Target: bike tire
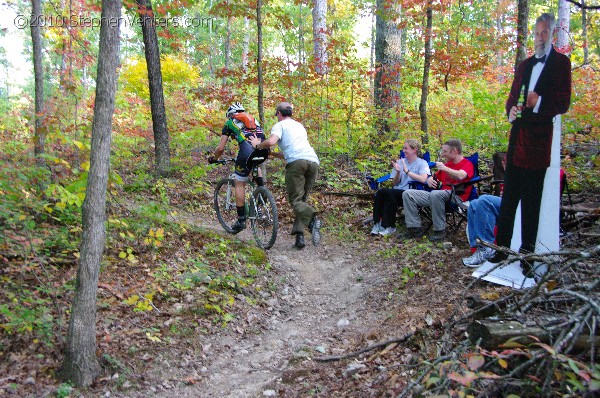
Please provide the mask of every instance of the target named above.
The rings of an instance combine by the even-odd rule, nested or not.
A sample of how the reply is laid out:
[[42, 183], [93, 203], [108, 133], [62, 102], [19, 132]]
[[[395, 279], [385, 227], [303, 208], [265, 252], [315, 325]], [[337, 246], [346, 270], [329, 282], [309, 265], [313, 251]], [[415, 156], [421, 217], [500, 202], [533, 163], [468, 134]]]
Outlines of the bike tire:
[[265, 186], [259, 186], [253, 192], [252, 197], [253, 203], [249, 205], [254, 207], [255, 214], [250, 218], [251, 226], [255, 240], [260, 247], [266, 250], [272, 247], [275, 243], [278, 231], [278, 214], [275, 200], [271, 192]]
[[214, 208], [219, 222], [226, 232], [233, 234], [234, 230], [230, 227], [237, 221], [237, 211], [235, 199], [235, 181], [231, 178], [225, 178], [219, 181], [218, 181], [214, 191]]

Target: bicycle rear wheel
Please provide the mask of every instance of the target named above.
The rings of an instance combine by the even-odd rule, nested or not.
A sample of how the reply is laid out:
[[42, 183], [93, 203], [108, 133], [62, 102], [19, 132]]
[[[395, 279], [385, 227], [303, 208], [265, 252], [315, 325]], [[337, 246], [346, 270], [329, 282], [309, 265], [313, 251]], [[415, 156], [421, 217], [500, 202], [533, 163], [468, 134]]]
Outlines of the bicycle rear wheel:
[[249, 204], [253, 209], [253, 213], [250, 218], [252, 231], [257, 244], [264, 249], [270, 249], [274, 244], [277, 236], [278, 228], [278, 219], [276, 203], [274, 198], [270, 191], [263, 186], [256, 188], [252, 195], [253, 203]]
[[214, 206], [218, 221], [227, 232], [232, 234], [234, 232], [231, 227], [237, 220], [237, 212], [235, 198], [235, 183], [233, 179], [229, 178], [226, 178], [219, 181], [215, 187], [214, 196]]

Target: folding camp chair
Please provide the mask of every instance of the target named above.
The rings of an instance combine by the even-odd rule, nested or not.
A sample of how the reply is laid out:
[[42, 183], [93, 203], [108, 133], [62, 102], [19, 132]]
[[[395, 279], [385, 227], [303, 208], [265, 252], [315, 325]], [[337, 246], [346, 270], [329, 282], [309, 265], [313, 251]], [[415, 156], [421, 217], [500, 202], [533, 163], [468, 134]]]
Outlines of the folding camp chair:
[[[391, 179], [391, 173], [377, 178], [375, 178], [368, 174], [365, 174], [365, 178], [368, 185], [372, 190], [376, 190], [380, 188], [381, 184]], [[430, 168], [435, 166], [435, 162], [430, 162], [430, 154], [428, 151], [423, 154], [423, 159], [428, 162]], [[404, 157], [402, 150], [400, 153], [400, 157]]]
[[[370, 174], [365, 173], [365, 179], [370, 189], [376, 191], [380, 188], [382, 184], [391, 179], [391, 173], [384, 175], [378, 178], [373, 178]], [[435, 163], [430, 161], [430, 152], [425, 152], [422, 157], [426, 161], [428, 162], [429, 167], [435, 166]], [[363, 224], [367, 224], [373, 222], [372, 216], [363, 221]], [[403, 158], [404, 156], [403, 151], [400, 151], [400, 157]], [[403, 209], [400, 206], [398, 210]]]
[[490, 183], [492, 187], [491, 192], [496, 196], [501, 196], [503, 188], [505, 172], [505, 162], [506, 152], [497, 152], [493, 155], [492, 176], [492, 180]]
[[[477, 198], [481, 183], [492, 178], [492, 176], [482, 177], [479, 174], [479, 156], [477, 152], [472, 155], [464, 157], [474, 165], [474, 177], [467, 181], [459, 184], [451, 185], [451, 194], [450, 198], [446, 203], [446, 220], [447, 228], [454, 231], [458, 230], [467, 219], [467, 211], [469, 202]], [[419, 208], [420, 215], [427, 225], [424, 228], [425, 230], [430, 228], [433, 223], [430, 208]], [[463, 194], [468, 187], [472, 187], [468, 199], [463, 202], [459, 196]], [[422, 189], [417, 186], [413, 189]], [[424, 188], [429, 190], [429, 187]]]

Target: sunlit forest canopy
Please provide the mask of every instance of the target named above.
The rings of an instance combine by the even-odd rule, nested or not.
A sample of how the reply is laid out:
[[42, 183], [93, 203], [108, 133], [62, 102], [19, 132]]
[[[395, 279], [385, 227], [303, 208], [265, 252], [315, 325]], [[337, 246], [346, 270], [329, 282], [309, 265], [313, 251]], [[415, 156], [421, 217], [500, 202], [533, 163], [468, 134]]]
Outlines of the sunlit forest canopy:
[[[285, 98], [296, 106], [295, 116], [305, 124], [319, 151], [348, 154], [358, 159], [395, 150], [404, 138], [421, 136], [419, 108], [422, 84], [427, 1], [384, 1], [330, 0], [327, 5], [326, 25], [328, 74], [315, 73], [311, 2], [274, 0], [263, 3], [262, 37], [265, 108], [269, 109]], [[251, 113], [258, 113], [256, 2], [206, 1], [155, 1], [152, 8], [160, 47], [169, 132], [175, 141], [182, 135], [199, 144], [222, 124], [225, 107], [232, 101], [241, 101]], [[432, 52], [427, 109], [430, 144], [434, 151], [446, 137], [462, 138], [469, 150], [490, 151], [504, 149], [509, 128], [503, 110], [515, 64], [517, 1], [467, 1], [432, 1]], [[45, 91], [44, 120], [49, 143], [72, 144], [89, 138], [94, 94], [99, 32], [100, 10], [99, 1], [44, 1], [41, 22]], [[580, 134], [597, 136], [599, 43], [598, 14], [593, 3], [582, 20], [583, 8], [570, 3], [569, 47], [561, 50], [570, 54], [573, 67], [573, 101], [564, 121], [565, 140], [573, 140]], [[120, 52], [121, 64], [114, 126], [116, 135], [151, 138], [152, 128], [140, 18], [134, 1], [123, 3]], [[0, 85], [1, 129], [15, 137], [31, 140], [34, 78], [31, 68], [31, 41], [29, 30], [16, 25], [24, 23], [17, 18], [8, 20], [14, 25], [1, 31], [4, 45], [0, 52]], [[385, 86], [397, 99], [389, 110], [374, 106], [374, 77], [378, 68], [375, 53], [376, 29], [377, 17], [393, 24], [397, 37], [397, 66]], [[541, 12], [557, 13], [558, 1], [529, 1], [529, 28]], [[30, 2], [12, 1], [3, 6], [13, 15], [31, 19]], [[22, 43], [22, 53], [7, 56], [7, 36]], [[267, 130], [276, 120], [268, 110], [265, 121]], [[389, 128], [381, 132], [377, 127], [383, 118]], [[531, 53], [533, 38], [529, 34], [527, 49]], [[23, 82], [13, 78], [18, 68]]]

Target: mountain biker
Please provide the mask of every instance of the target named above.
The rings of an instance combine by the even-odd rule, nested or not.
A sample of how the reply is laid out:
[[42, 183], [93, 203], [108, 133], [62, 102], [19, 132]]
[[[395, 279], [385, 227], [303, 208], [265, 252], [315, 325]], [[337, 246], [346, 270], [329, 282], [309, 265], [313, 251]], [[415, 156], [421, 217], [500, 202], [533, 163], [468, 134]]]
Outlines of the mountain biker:
[[[235, 184], [236, 207], [238, 219], [231, 227], [235, 235], [246, 228], [245, 201], [245, 186], [252, 168], [257, 166], [266, 160], [269, 154], [269, 149], [256, 150], [247, 140], [249, 136], [255, 136], [262, 141], [265, 139], [264, 133], [261, 127], [254, 117], [247, 113], [241, 103], [236, 102], [228, 108], [226, 115], [227, 120], [222, 129], [221, 135], [221, 139], [213, 155], [208, 158], [209, 163], [215, 163], [223, 153], [228, 139], [230, 138], [238, 143], [239, 148], [235, 164], [236, 165], [234, 174]], [[258, 176], [255, 181], [258, 186], [263, 186], [264, 182], [260, 168], [258, 170]]]

